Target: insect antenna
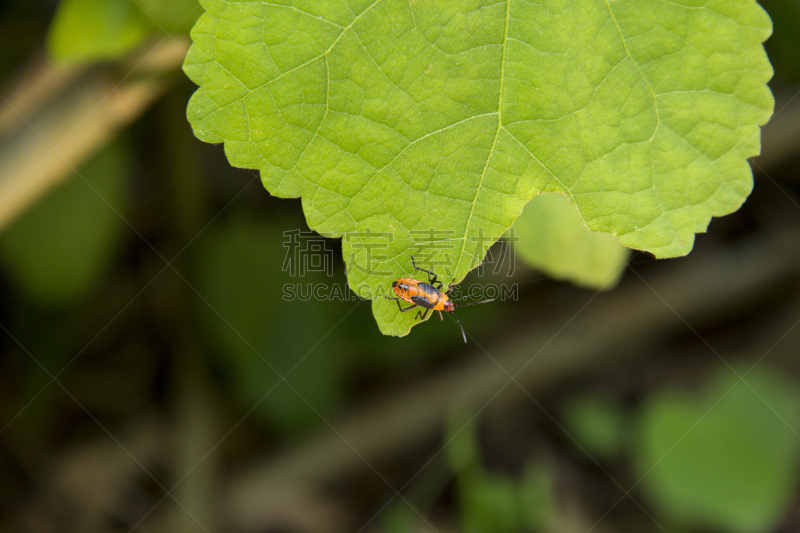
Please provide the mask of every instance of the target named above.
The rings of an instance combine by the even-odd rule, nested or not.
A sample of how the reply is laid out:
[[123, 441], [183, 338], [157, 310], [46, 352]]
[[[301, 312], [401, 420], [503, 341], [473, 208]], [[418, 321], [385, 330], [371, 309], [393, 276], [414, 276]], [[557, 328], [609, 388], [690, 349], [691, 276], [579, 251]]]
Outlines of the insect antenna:
[[453, 311], [449, 312], [453, 317], [461, 330], [463, 339], [466, 345], [467, 341], [467, 340], [465, 332], [457, 317]]
[[483, 301], [467, 303], [463, 304], [457, 304], [457, 307], [460, 307], [474, 305], [492, 302], [496, 299], [494, 298], [490, 299], [484, 300]]

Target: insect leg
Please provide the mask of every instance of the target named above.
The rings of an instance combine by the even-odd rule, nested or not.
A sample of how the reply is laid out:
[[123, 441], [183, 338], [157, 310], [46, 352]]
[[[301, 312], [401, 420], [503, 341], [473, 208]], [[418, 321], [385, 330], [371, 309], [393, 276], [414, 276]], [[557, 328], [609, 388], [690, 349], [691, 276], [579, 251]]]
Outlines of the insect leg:
[[[455, 278], [453, 278], [453, 280], [449, 283], [448, 288], [445, 294], [448, 295], [450, 294], [455, 284]], [[440, 289], [441, 291], [441, 286]]]
[[437, 281], [437, 276], [432, 271], [421, 268], [416, 266], [413, 256], [411, 256], [412, 266], [417, 270], [427, 273], [429, 277], [428, 280], [431, 285], [435, 285], [435, 284], [439, 283], [439, 287], [441, 290], [441, 283]]
[[400, 302], [400, 298], [392, 298], [387, 296], [383, 296], [387, 299], [396, 301], [398, 306], [401, 312], [404, 312], [414, 308], [418, 306], [415, 305], [411, 305], [410, 307], [406, 308], [402, 308]]

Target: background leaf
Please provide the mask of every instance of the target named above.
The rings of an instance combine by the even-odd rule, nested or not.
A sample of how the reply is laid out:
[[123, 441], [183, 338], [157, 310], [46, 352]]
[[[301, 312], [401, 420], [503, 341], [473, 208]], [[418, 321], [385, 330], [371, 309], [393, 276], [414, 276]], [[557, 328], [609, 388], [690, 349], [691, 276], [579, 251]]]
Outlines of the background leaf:
[[188, 34], [201, 12], [200, 6], [197, 0], [135, 0], [136, 5], [145, 13], [151, 24], [163, 32]]
[[644, 407], [641, 420], [637, 463], [653, 501], [667, 514], [695, 524], [720, 528], [725, 531], [754, 532], [771, 530], [790, 501], [799, 476], [800, 448], [794, 428], [800, 423], [800, 406], [795, 389], [777, 375], [761, 370], [750, 372], [742, 382], [726, 367], [700, 398], [694, 399], [684, 395], [666, 392], [652, 397]]
[[592, 456], [608, 458], [619, 452], [625, 436], [625, 413], [622, 406], [607, 397], [595, 393], [575, 396], [566, 399], [563, 407], [564, 423], [568, 432], [575, 440], [579, 448], [584, 450]]
[[563, 194], [541, 194], [531, 200], [513, 225], [513, 234], [509, 233], [516, 253], [529, 265], [555, 278], [569, 281], [577, 285], [599, 290], [611, 289], [620, 278], [630, 253], [615, 237], [607, 233], [589, 232], [572, 203]]
[[528, 462], [520, 479], [486, 470], [482, 463], [479, 443], [474, 422], [466, 420], [461, 412], [455, 411], [448, 421], [447, 450], [449, 465], [454, 474], [461, 515], [462, 530], [469, 533], [511, 533], [521, 531], [533, 532], [555, 530], [552, 523], [554, 511], [554, 478], [546, 462], [540, 457]]
[[96, 283], [113, 256], [123, 225], [119, 213], [124, 211], [125, 192], [129, 181], [127, 151], [121, 143], [115, 143], [107, 147], [85, 165], [68, 181], [53, 190], [0, 235], [0, 260], [14, 280], [16, 289], [42, 306], [61, 306], [69, 304], [86, 295]]
[[66, 0], [60, 4], [51, 27], [48, 40], [49, 50], [52, 57], [61, 62], [72, 63], [92, 60], [117, 58], [128, 52], [146, 37], [149, 29], [143, 13], [139, 11], [131, 0]]
[[[460, 280], [483, 259], [486, 249], [510, 227], [527, 201], [540, 191], [560, 191], [571, 197], [591, 229], [614, 233], [626, 245], [666, 257], [689, 253], [695, 232], [704, 230], [711, 218], [736, 210], [753, 187], [747, 158], [759, 152], [759, 126], [769, 118], [774, 102], [765, 84], [772, 72], [761, 44], [770, 32], [770, 19], [753, 0], [717, 1], [701, 7], [657, 1], [520, 2], [360, 0], [299, 3], [295, 6], [209, 0], [192, 34], [194, 42], [183, 68], [199, 86], [186, 111], [197, 137], [208, 142], [223, 142], [232, 165], [260, 169], [266, 189], [277, 196], [301, 197], [309, 226], [324, 235], [342, 238], [350, 286], [366, 299], [385, 292], [394, 278], [412, 274], [409, 256], [427, 246], [429, 256], [419, 260], [443, 278]], [[415, 319], [398, 313], [393, 301], [375, 298], [372, 309], [384, 334], [405, 335]], [[448, 242], [448, 248], [431, 251], [432, 242]]]
[[196, 0], [63, 0], [59, 5], [48, 34], [48, 46], [51, 57], [62, 63], [79, 63], [120, 58], [137, 46], [149, 35], [157, 33], [188, 33], [199, 14], [199, 5]]
[[[238, 216], [203, 235], [198, 242], [199, 292], [205, 301], [198, 301], [216, 348], [214, 352], [222, 367], [228, 369], [226, 377], [243, 405], [257, 405], [255, 413], [286, 432], [301, 431], [317, 421], [318, 413], [310, 409], [304, 398], [324, 413], [335, 410], [341, 401], [346, 352], [337, 348], [337, 343], [326, 343], [323, 349], [317, 349], [319, 344], [356, 303], [352, 301], [324, 300], [320, 306], [308, 305], [312, 297], [311, 286], [332, 285], [334, 281], [317, 272], [307, 272], [302, 280], [292, 279], [289, 272], [281, 269], [286, 253], [283, 237], [276, 226], [254, 217]], [[290, 373], [292, 386], [279, 378]], [[260, 402], [270, 390], [270, 402]], [[343, 296], [355, 299], [352, 293]]]
[[784, 83], [791, 82], [797, 82], [800, 78], [800, 52], [794, 44], [797, 34], [800, 29], [800, 0], [761, 0], [760, 3], [772, 16], [774, 31], [771, 37], [765, 44], [771, 62], [780, 75], [779, 80]]

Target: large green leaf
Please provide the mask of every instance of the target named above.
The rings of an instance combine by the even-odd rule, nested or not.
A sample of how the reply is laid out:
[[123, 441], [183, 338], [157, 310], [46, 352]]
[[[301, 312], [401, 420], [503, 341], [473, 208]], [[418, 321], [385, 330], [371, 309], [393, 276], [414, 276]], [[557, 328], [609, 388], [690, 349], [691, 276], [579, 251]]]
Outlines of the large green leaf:
[[[192, 30], [193, 43], [183, 69], [199, 86], [186, 111], [196, 135], [206, 142], [223, 143], [233, 166], [260, 169], [265, 188], [279, 197], [301, 197], [309, 226], [325, 235], [342, 238], [350, 285], [363, 298], [385, 292], [394, 278], [412, 274], [410, 254], [448, 280], [460, 280], [481, 261], [487, 248], [510, 227], [528, 200], [541, 191], [559, 191], [571, 197], [590, 229], [614, 233], [623, 244], [665, 257], [689, 253], [696, 232], [705, 230], [711, 218], [736, 211], [752, 188], [752, 175], [746, 159], [760, 152], [759, 128], [770, 116], [774, 103], [766, 84], [772, 73], [761, 43], [770, 35], [771, 21], [754, 0], [543, 0], [539, 1], [419, 0], [236, 1], [204, 0], [205, 13]], [[372, 309], [384, 333], [406, 334], [413, 322], [413, 313], [399, 314], [395, 303], [376, 297]]]

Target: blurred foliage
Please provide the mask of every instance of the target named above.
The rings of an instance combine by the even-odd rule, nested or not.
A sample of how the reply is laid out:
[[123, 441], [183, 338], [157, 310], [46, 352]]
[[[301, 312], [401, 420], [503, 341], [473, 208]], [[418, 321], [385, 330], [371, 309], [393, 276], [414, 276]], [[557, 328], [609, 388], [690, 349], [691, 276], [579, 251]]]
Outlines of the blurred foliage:
[[160, 32], [167, 32], [170, 34], [188, 34], [201, 13], [201, 9], [198, 0], [135, 0], [137, 7], [146, 14], [152, 25], [155, 25]]
[[[286, 241], [280, 229], [295, 225], [288, 220], [272, 224], [251, 216], [236, 215], [224, 223], [216, 225], [199, 238], [196, 251], [198, 274], [198, 291], [210, 305], [197, 304], [204, 309], [209, 333], [213, 336], [222, 368], [229, 373], [233, 388], [246, 406], [259, 405], [257, 413], [276, 423], [284, 431], [302, 429], [319, 422], [318, 414], [304, 402], [304, 398], [327, 416], [340, 405], [343, 395], [343, 377], [348, 361], [345, 341], [335, 324], [361, 303], [346, 287], [341, 276], [334, 279], [326, 277], [324, 271], [296, 271], [297, 276], [292, 279], [290, 268], [302, 268], [302, 264], [282, 266], [291, 250], [282, 246]], [[322, 284], [329, 287], [318, 300], [310, 291]], [[279, 379], [290, 372], [292, 387]], [[268, 401], [259, 401], [274, 387]], [[332, 252], [324, 256], [333, 262]], [[324, 238], [317, 236], [317, 242], [324, 242]]]
[[129, 51], [143, 40], [149, 31], [143, 15], [137, 11], [132, 0], [66, 0], [60, 4], [50, 32], [48, 46], [53, 59], [63, 62], [78, 62], [102, 59], [112, 59], [120, 57]]
[[147, 37], [154, 34], [188, 33], [200, 13], [200, 9], [196, 0], [172, 0], [167, 2], [156, 0], [64, 0], [59, 4], [48, 35], [48, 47], [52, 58], [63, 63], [78, 63], [118, 58], [130, 51]]
[[626, 436], [626, 415], [621, 405], [612, 397], [602, 396], [598, 394], [585, 393], [566, 398], [562, 409], [564, 424], [568, 433], [575, 439], [577, 445], [592, 456], [607, 459], [620, 451]]
[[778, 79], [782, 83], [795, 83], [800, 80], [800, 48], [797, 42], [797, 37], [800, 32], [800, 0], [760, 0], [760, 4], [770, 13], [773, 24], [773, 34], [765, 44], [766, 49]]
[[698, 396], [674, 391], [655, 392], [644, 404], [639, 422], [639, 444], [633, 451], [639, 471], [653, 501], [665, 515], [692, 524], [744, 533], [770, 530], [782, 516], [793, 497], [800, 475], [800, 440], [795, 429], [800, 426], [800, 404], [796, 386], [779, 375], [761, 368], [748, 373], [739, 371], [746, 379], [742, 382], [730, 368], [723, 367]]
[[621, 277], [631, 250], [621, 244], [611, 234], [588, 231], [576, 208], [564, 194], [551, 193], [537, 195], [528, 203], [510, 231], [506, 234], [506, 238], [520, 238], [515, 244], [515, 252], [530, 266], [540, 270], [550, 276], [592, 289], [605, 290], [612, 288]]
[[56, 187], [0, 235], [0, 259], [15, 283], [15, 288], [38, 305], [49, 307], [70, 305], [94, 290], [120, 247], [120, 239], [123, 233], [127, 190], [130, 185], [130, 155], [125, 143], [118, 141], [108, 146], [78, 171], [66, 182]]
[[457, 412], [449, 419], [445, 439], [447, 443], [446, 451], [450, 466], [455, 476], [462, 530], [466, 533], [504, 533], [549, 531], [554, 517], [554, 481], [546, 463], [540, 459], [528, 462], [520, 478], [506, 474], [487, 471], [482, 464], [480, 449], [475, 422]]
[[0, 4], [0, 80], [7, 80], [8, 76], [13, 74], [28, 57], [32, 50], [41, 47], [42, 35], [46, 30], [49, 19], [50, 12], [41, 5], [39, 0], [2, 0]]
[[[257, 414], [284, 432], [294, 433], [319, 424], [319, 415], [327, 416], [340, 406], [349, 382], [348, 369], [357, 366], [372, 370], [401, 368], [430, 355], [435, 350], [459, 344], [460, 336], [454, 324], [431, 323], [413, 340], [384, 339], [365, 319], [370, 306], [349, 290], [333, 244], [315, 233], [305, 230], [296, 249], [292, 246], [292, 235], [299, 236], [301, 231], [288, 229], [302, 227], [302, 221], [289, 217], [272, 220], [239, 212], [203, 233], [194, 245], [194, 261], [197, 271], [200, 309], [218, 361], [238, 399], [248, 408], [258, 403]], [[491, 323], [486, 317], [492, 310], [484, 310], [484, 315], [469, 313], [464, 325], [476, 333]], [[310, 268], [310, 260], [321, 257], [308, 252], [311, 247], [318, 247], [324, 259], [316, 268]], [[281, 375], [291, 375], [291, 385], [281, 379]], [[476, 323], [480, 316], [484, 316], [483, 327]], [[268, 391], [270, 401], [261, 401]]]

